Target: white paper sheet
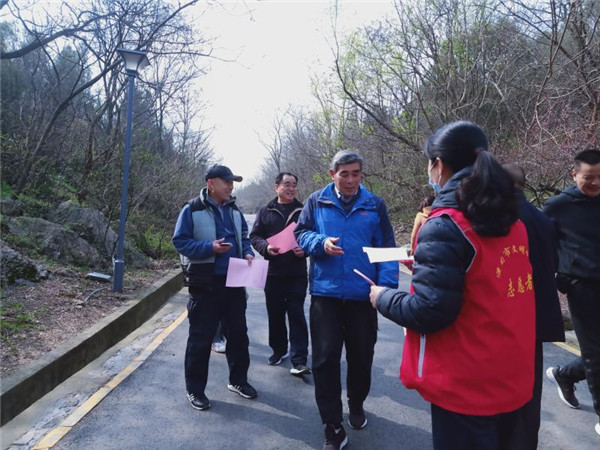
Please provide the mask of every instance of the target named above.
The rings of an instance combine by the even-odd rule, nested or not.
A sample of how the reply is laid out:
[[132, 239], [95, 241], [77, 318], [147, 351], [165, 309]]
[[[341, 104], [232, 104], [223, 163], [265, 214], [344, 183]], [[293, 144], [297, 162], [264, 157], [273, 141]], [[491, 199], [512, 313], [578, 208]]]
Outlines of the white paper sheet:
[[384, 262], [391, 261], [399, 261], [403, 259], [410, 259], [405, 249], [400, 247], [386, 248], [379, 248], [363, 247], [363, 251], [367, 253], [370, 263]]

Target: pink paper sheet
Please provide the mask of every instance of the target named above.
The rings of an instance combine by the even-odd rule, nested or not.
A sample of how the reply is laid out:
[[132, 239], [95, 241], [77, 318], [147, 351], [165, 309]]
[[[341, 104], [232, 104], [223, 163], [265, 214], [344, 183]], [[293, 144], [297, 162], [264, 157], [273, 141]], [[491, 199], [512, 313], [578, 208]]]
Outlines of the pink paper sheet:
[[264, 289], [266, 280], [269, 262], [267, 260], [259, 259], [254, 259], [250, 265], [246, 259], [234, 258], [230, 258], [229, 263], [226, 280], [226, 287], [247, 287], [259, 289]]
[[291, 222], [285, 229], [278, 233], [268, 238], [267, 242], [273, 246], [279, 248], [279, 254], [285, 253], [294, 248], [299, 247], [294, 235], [294, 231], [296, 227], [296, 222]]

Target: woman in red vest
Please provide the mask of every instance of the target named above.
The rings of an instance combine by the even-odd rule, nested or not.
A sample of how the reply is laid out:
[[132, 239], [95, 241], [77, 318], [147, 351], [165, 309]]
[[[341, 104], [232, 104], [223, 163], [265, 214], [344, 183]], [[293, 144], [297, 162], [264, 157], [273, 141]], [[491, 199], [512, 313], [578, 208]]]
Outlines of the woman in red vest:
[[519, 419], [519, 409], [532, 398], [534, 370], [535, 306], [526, 230], [518, 218], [518, 208], [512, 180], [488, 151], [488, 140], [482, 128], [471, 122], [461, 121], [448, 124], [436, 131], [427, 142], [425, 153], [429, 161], [430, 182], [437, 194], [429, 218], [419, 232], [414, 252], [415, 261], [410, 292], [374, 286], [371, 292], [372, 305], [382, 314], [407, 329], [400, 372], [402, 383], [408, 388], [417, 390], [431, 405], [433, 442], [435, 450], [494, 449], [517, 449], [521, 442], [516, 426]]

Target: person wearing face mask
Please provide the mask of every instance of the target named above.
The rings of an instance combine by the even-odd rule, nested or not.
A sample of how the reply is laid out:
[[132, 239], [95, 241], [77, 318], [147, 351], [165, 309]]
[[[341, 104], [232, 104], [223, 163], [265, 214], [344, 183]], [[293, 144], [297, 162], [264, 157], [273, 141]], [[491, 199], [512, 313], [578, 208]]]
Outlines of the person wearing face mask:
[[288, 355], [288, 333], [286, 325], [286, 313], [289, 321], [289, 350], [292, 366], [290, 373], [296, 377], [311, 373], [307, 365], [308, 347], [308, 330], [304, 310], [307, 285], [307, 266], [304, 251], [298, 247], [284, 253], [269, 243], [267, 239], [283, 230], [293, 222], [297, 222], [303, 205], [296, 197], [298, 178], [290, 172], [280, 172], [275, 179], [275, 189], [277, 196], [258, 211], [250, 237], [253, 247], [270, 262], [265, 290], [265, 295], [269, 327], [269, 345], [273, 352], [267, 361], [268, 365], [279, 365]]
[[257, 398], [257, 391], [248, 383], [247, 374], [250, 362], [246, 317], [247, 299], [245, 289], [240, 287], [233, 288], [224, 286], [230, 257], [245, 258], [250, 265], [254, 256], [248, 236], [248, 228], [244, 217], [235, 204], [235, 197], [231, 196], [234, 181], [241, 182], [243, 177], [234, 175], [227, 166], [215, 165], [209, 168], [205, 176], [207, 186], [201, 190], [200, 195], [187, 203], [179, 214], [172, 241], [180, 255], [184, 274], [184, 283], [189, 289], [188, 313], [189, 331], [185, 355], [185, 381], [189, 403], [195, 410], [207, 410], [211, 403], [205, 394], [211, 346], [220, 321], [227, 340], [225, 352], [229, 368], [229, 380], [228, 389], [247, 399]]
[[377, 314], [369, 305], [369, 283], [352, 271], [356, 269], [382, 286], [397, 287], [399, 270], [397, 262], [370, 264], [363, 247], [395, 247], [393, 231], [383, 199], [369, 192], [361, 183], [363, 162], [361, 155], [349, 150], [341, 150], [334, 156], [329, 173], [332, 183], [310, 195], [303, 208], [295, 232], [297, 241], [304, 252], [310, 256], [310, 327], [312, 347], [312, 365], [316, 401], [325, 430], [324, 450], [338, 450], [347, 444], [346, 433], [342, 425], [343, 411], [341, 396], [340, 361], [342, 350], [345, 344], [347, 367], [348, 423], [352, 429], [362, 429], [368, 424], [363, 406], [370, 389], [374, 348], [377, 338]]
[[488, 150], [487, 136], [479, 125], [467, 121], [458, 121], [443, 126], [428, 139], [425, 149], [431, 181], [440, 187], [428, 219], [417, 236], [411, 287], [409, 292], [378, 286], [371, 286], [371, 304], [384, 316], [406, 328], [400, 375], [402, 383], [409, 389], [416, 389], [431, 405], [433, 448], [438, 450], [491, 449], [515, 449], [525, 438], [519, 431], [520, 410], [533, 396], [535, 347], [535, 304], [526, 228], [518, 219], [518, 203], [512, 180]]
[[[571, 175], [575, 184], [547, 201], [542, 210], [555, 222], [559, 234], [558, 247], [559, 265], [556, 279], [559, 290], [567, 295], [572, 321], [582, 354], [566, 365], [548, 368], [546, 374], [551, 381], [556, 384], [561, 400], [571, 408], [579, 408], [579, 403], [574, 393], [575, 383], [587, 379], [588, 387], [591, 393], [595, 413], [600, 417], [600, 149], [587, 149], [577, 154]], [[595, 431], [600, 435], [600, 418], [595, 424]]]

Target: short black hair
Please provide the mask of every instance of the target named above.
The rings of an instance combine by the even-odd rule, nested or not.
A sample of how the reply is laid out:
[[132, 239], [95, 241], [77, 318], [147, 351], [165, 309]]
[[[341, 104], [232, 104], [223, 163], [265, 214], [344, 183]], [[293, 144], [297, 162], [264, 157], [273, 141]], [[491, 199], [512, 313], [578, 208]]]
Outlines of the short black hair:
[[297, 184], [298, 182], [298, 177], [294, 174], [290, 172], [281, 172], [276, 176], [275, 180], [275, 184], [280, 184], [286, 175], [294, 177], [296, 181]]
[[574, 168], [576, 172], [580, 169], [582, 162], [590, 165], [595, 165], [600, 163], [600, 149], [587, 149], [578, 153], [575, 157], [575, 164]]

